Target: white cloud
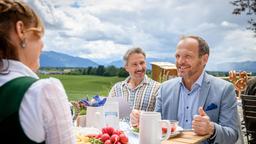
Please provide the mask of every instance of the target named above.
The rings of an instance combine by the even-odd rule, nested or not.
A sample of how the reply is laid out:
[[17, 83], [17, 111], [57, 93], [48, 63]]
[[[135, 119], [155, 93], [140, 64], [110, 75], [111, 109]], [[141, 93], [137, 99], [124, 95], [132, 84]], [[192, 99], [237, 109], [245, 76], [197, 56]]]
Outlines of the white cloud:
[[237, 24], [231, 23], [227, 21], [223, 21], [221, 24], [221, 26], [229, 28], [230, 26], [230, 28], [234, 28], [239, 27]]
[[255, 60], [256, 48], [256, 42], [255, 37], [253, 37], [254, 34], [250, 31], [235, 30], [227, 33], [223, 39], [223, 41], [218, 45], [216, 49], [213, 53], [214, 60], [218, 60], [217, 63], [228, 62], [237, 62], [242, 61]]
[[136, 46], [142, 47], [148, 53], [148, 57], [168, 58], [174, 54], [176, 45], [180, 36], [190, 34], [199, 35], [205, 38], [209, 43], [211, 50], [210, 63], [215, 62], [216, 58], [218, 62], [233, 61], [254, 60], [253, 55], [256, 55], [256, 48], [255, 39], [250, 31], [245, 30], [247, 23], [246, 16], [236, 16], [232, 15], [233, 6], [227, 1], [217, 0], [209, 2], [204, 0], [196, 0], [192, 1], [182, 0], [178, 1], [160, 0], [101, 0], [97, 1], [93, 0], [41, 0], [35, 1], [31, 0], [27, 0], [34, 8], [38, 10], [41, 16], [46, 23], [45, 50], [53, 50], [64, 53], [88, 58], [98, 61], [103, 61], [107, 62], [121, 58], [124, 52], [129, 48]]

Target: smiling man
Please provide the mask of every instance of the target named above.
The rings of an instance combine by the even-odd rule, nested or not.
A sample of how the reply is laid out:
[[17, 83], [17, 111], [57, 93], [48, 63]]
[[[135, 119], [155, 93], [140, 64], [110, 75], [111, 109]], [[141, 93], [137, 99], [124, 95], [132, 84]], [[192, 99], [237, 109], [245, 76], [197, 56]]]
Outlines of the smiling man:
[[128, 101], [131, 108], [137, 112], [141, 110], [148, 111], [153, 111], [155, 106], [156, 96], [157, 96], [160, 85], [159, 83], [149, 78], [146, 74], [146, 55], [144, 51], [140, 48], [133, 48], [128, 50], [125, 54], [123, 58], [125, 70], [129, 73], [129, 77], [125, 80], [121, 82], [116, 83], [112, 88], [109, 94], [110, 97], [123, 97]]
[[[188, 36], [182, 37], [177, 45], [175, 57], [176, 57], [176, 65], [178, 72], [178, 77], [167, 81], [162, 84], [159, 90], [159, 93], [157, 97], [155, 111], [160, 112], [163, 119], [170, 120], [179, 120], [179, 125], [185, 129], [192, 129], [198, 135], [210, 135], [209, 139], [202, 143], [230, 144], [234, 144], [238, 139], [240, 132], [240, 124], [238, 116], [236, 98], [235, 89], [231, 83], [221, 79], [212, 76], [208, 74], [204, 70], [208, 60], [209, 54], [209, 47], [205, 40], [197, 36]], [[139, 123], [139, 115], [131, 115], [132, 122], [135, 125]]]
[[176, 57], [176, 65], [179, 77], [170, 80], [163, 83], [159, 91], [159, 94], [157, 98], [156, 107], [155, 111], [161, 112], [162, 119], [178, 120], [180, 126], [186, 129], [194, 129], [194, 132], [199, 135], [211, 135], [209, 139], [202, 143], [217, 143], [234, 144], [238, 139], [240, 127], [238, 116], [235, 90], [232, 84], [224, 80], [212, 76], [208, 74], [204, 70], [208, 60], [209, 54], [209, 47], [205, 40], [197, 36], [188, 36], [182, 37], [177, 45], [175, 57]]

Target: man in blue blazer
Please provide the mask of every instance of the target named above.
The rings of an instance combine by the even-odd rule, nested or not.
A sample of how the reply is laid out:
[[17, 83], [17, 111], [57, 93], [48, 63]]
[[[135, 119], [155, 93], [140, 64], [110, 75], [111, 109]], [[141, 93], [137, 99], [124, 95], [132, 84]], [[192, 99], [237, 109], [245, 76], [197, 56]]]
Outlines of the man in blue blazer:
[[238, 140], [240, 127], [237, 109], [236, 96], [235, 90], [232, 84], [224, 80], [212, 76], [206, 73], [204, 69], [209, 57], [209, 47], [205, 40], [196, 36], [186, 36], [181, 39], [177, 46], [175, 55], [176, 59], [176, 65], [179, 77], [166, 81], [161, 85], [157, 99], [155, 110], [161, 113], [162, 119], [178, 120], [180, 125], [185, 129], [194, 129], [194, 132], [199, 135], [211, 135], [209, 139], [203, 143], [234, 144]]
[[[156, 103], [155, 111], [160, 112], [163, 119], [175, 120], [179, 120], [179, 125], [185, 129], [194, 129], [194, 132], [199, 135], [210, 135], [209, 139], [202, 143], [230, 144], [234, 144], [238, 139], [240, 132], [240, 124], [238, 116], [235, 90], [232, 84], [226, 81], [207, 74], [204, 69], [207, 63], [209, 55], [209, 47], [205, 40], [197, 36], [185, 36], [187, 37], [182, 37], [177, 46], [175, 55], [176, 59], [176, 65], [179, 77], [167, 81], [162, 84], [159, 90]], [[135, 125], [139, 123], [139, 113], [131, 113], [131, 124]]]

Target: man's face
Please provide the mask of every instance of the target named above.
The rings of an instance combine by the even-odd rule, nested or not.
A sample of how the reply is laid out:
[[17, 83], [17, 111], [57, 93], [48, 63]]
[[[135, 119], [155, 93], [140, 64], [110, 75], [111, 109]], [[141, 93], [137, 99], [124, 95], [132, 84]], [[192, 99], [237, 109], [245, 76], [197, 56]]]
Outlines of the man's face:
[[199, 54], [199, 49], [197, 40], [196, 40], [192, 38], [187, 38], [180, 41], [177, 46], [176, 53], [175, 58], [176, 56], [176, 65], [178, 72], [178, 76], [179, 76], [185, 79], [198, 78], [201, 74], [208, 60], [208, 55], [206, 54], [200, 57]]
[[128, 57], [127, 65], [125, 67], [126, 71], [130, 74], [131, 79], [140, 81], [144, 79], [145, 74], [146, 70], [146, 63], [145, 58], [143, 54], [134, 53], [132, 54]]

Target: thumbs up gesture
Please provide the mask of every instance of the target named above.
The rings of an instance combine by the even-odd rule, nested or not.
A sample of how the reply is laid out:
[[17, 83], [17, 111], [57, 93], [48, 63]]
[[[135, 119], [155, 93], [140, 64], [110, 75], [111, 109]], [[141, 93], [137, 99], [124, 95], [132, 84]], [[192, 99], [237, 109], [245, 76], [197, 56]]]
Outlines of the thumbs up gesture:
[[212, 135], [214, 131], [214, 123], [210, 121], [210, 119], [207, 115], [205, 111], [204, 111], [202, 107], [199, 107], [198, 111], [199, 115], [195, 115], [193, 120], [192, 123], [192, 128], [193, 128], [195, 133], [199, 135], [208, 135], [208, 134]]

